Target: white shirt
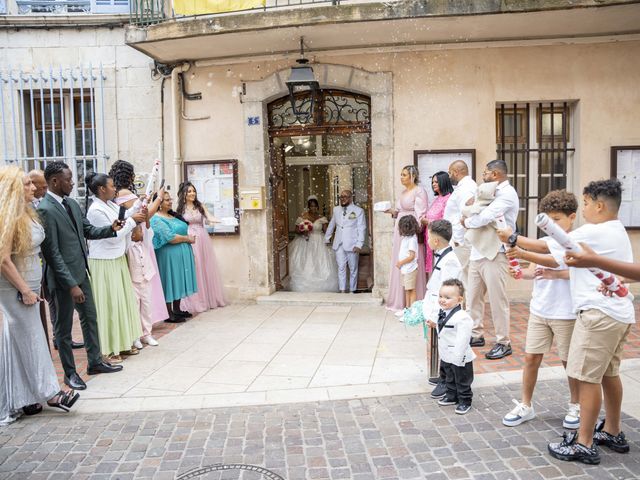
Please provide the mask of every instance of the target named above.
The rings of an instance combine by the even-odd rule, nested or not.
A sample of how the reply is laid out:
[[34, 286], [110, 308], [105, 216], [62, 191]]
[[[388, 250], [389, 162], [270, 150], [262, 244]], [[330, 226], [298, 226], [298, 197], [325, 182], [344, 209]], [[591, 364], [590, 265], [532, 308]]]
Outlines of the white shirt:
[[412, 272], [418, 268], [418, 242], [416, 234], [411, 236], [402, 236], [398, 256], [398, 261], [404, 260], [409, 257], [409, 252], [414, 252], [414, 257], [412, 261], [402, 265], [400, 268], [401, 274], [406, 274]]
[[[532, 296], [530, 303], [530, 312], [544, 319], [575, 320], [576, 316], [573, 306], [570, 283], [569, 279], [558, 279], [550, 280], [535, 278], [533, 284]], [[550, 252], [557, 250], [556, 254], [560, 257], [564, 257], [564, 249], [549, 237], [540, 238], [547, 243]], [[550, 270], [565, 271], [569, 269], [563, 261], [557, 262], [559, 266]], [[548, 268], [539, 266], [538, 268]]]
[[464, 244], [464, 237], [465, 229], [460, 223], [461, 212], [467, 201], [471, 198], [475, 197], [477, 188], [477, 183], [468, 175], [458, 181], [458, 184], [454, 186], [454, 190], [446, 204], [443, 218], [449, 221], [452, 225], [452, 243]]
[[[630, 296], [620, 297], [614, 295], [610, 297], [604, 295], [597, 291], [601, 281], [587, 269], [570, 267], [570, 285], [573, 301], [573, 308], [576, 313], [581, 310], [596, 309], [616, 320], [623, 323], [630, 324], [635, 323], [635, 316], [634, 307]], [[633, 262], [633, 254], [628, 235], [622, 223], [618, 219], [597, 224], [586, 224], [569, 234], [572, 240], [584, 243], [591, 247], [595, 252], [606, 257], [626, 262]], [[554, 248], [551, 253], [559, 264], [565, 252]]]
[[62, 205], [63, 199], [63, 197], [61, 197], [51, 191], [47, 191], [47, 194], [51, 196], [53, 198], [60, 204]]
[[443, 253], [446, 249], [440, 249], [434, 253], [434, 258], [433, 262], [434, 266], [433, 272], [430, 274], [423, 303], [423, 314], [426, 320], [436, 321], [439, 309], [438, 299], [440, 289], [444, 280], [452, 278], [461, 279], [462, 267], [458, 258], [453, 250], [450, 251], [442, 258], [435, 256]]
[[[499, 214], [504, 215], [507, 226], [516, 232], [516, 222], [519, 210], [519, 199], [515, 190], [506, 179], [496, 187], [496, 195], [493, 201], [479, 213], [470, 217], [465, 220], [465, 226], [468, 228], [477, 228], [485, 226], [494, 221]], [[473, 261], [485, 258], [479, 251], [475, 249], [472, 244], [470, 259]], [[500, 252], [505, 252], [502, 246]]]
[[[130, 233], [137, 224], [132, 218], [128, 218], [125, 223], [124, 227], [116, 232], [116, 237], [96, 240], [88, 240], [89, 252], [88, 258], [92, 259], [115, 259], [124, 255], [127, 247], [127, 239]], [[91, 224], [97, 227], [112, 225], [114, 221], [118, 219], [119, 207], [112, 201], [105, 202], [97, 198], [95, 198], [87, 214], [87, 218]]]

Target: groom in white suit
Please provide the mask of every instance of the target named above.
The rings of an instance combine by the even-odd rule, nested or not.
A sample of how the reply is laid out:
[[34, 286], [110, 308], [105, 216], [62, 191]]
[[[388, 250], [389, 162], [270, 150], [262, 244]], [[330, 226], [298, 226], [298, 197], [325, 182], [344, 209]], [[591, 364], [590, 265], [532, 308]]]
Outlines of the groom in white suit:
[[334, 207], [332, 218], [325, 235], [325, 243], [329, 245], [331, 236], [335, 229], [335, 234], [332, 248], [335, 252], [338, 266], [339, 288], [342, 293], [346, 293], [346, 268], [348, 263], [350, 274], [349, 291], [354, 294], [357, 287], [358, 271], [358, 261], [359, 253], [364, 243], [366, 228], [365, 218], [363, 209], [352, 203], [352, 191], [345, 190], [340, 193], [340, 206]]

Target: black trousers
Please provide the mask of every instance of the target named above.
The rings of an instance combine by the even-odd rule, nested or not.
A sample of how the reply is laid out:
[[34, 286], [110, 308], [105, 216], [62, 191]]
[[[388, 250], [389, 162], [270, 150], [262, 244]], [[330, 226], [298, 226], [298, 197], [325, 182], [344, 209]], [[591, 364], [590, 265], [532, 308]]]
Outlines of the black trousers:
[[446, 381], [447, 391], [446, 396], [450, 398], [457, 399], [459, 403], [466, 403], [471, 404], [473, 394], [471, 388], [474, 376], [473, 371], [473, 362], [468, 362], [462, 367], [449, 363], [441, 361], [441, 366], [444, 370], [446, 374]]
[[85, 302], [81, 304], [75, 304], [69, 290], [56, 289], [51, 292], [55, 305], [56, 319], [54, 324], [55, 338], [58, 346], [60, 359], [66, 376], [76, 372], [75, 362], [71, 345], [72, 337], [73, 314], [74, 310], [78, 310], [89, 367], [97, 366], [102, 360], [97, 325], [97, 316], [90, 283], [88, 277], [79, 285], [85, 296]]

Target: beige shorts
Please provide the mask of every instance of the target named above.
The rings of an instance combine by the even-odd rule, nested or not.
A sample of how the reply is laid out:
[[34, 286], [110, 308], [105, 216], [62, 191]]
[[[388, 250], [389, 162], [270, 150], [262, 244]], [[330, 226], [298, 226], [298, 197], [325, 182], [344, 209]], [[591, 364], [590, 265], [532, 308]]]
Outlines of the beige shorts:
[[604, 376], [618, 376], [619, 368], [624, 345], [632, 325], [617, 321], [596, 309], [580, 311], [576, 321], [569, 352], [566, 371], [568, 376], [585, 382], [599, 384]]
[[575, 320], [563, 319], [547, 319], [530, 313], [526, 335], [525, 352], [531, 354], [541, 354], [548, 353], [551, 349], [553, 339], [555, 338], [558, 354], [561, 360], [566, 362], [568, 357], [569, 348], [575, 323]]
[[411, 272], [405, 274], [404, 272], [401, 276], [402, 278], [402, 283], [405, 290], [415, 290], [416, 286], [417, 279], [418, 269], [416, 269]]

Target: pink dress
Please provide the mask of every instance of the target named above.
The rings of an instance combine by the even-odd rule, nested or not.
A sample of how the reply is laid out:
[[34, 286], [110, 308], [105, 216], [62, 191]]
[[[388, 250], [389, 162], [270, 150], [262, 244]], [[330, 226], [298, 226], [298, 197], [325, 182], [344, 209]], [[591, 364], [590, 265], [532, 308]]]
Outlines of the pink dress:
[[[420, 218], [425, 217], [428, 207], [428, 197], [422, 186], [417, 186], [409, 191], [406, 190], [402, 192], [399, 199], [396, 203], [396, 207], [398, 214], [394, 228], [392, 253], [391, 258], [391, 268], [389, 282], [389, 291], [386, 303], [386, 308], [393, 311], [397, 311], [405, 308], [405, 292], [402, 284], [400, 270], [396, 266], [399, 249], [400, 249], [401, 239], [398, 228], [398, 223], [399, 219], [406, 215], [413, 215], [420, 224]], [[425, 261], [425, 252], [423, 244], [419, 244], [418, 253], [418, 273], [416, 287], [416, 298], [419, 300], [423, 299], [426, 288]]]
[[213, 308], [225, 306], [222, 283], [219, 273], [215, 254], [210, 241], [209, 235], [204, 226], [205, 218], [200, 212], [185, 211], [183, 216], [189, 223], [188, 234], [196, 237], [196, 241], [192, 246], [195, 262], [198, 292], [181, 300], [181, 308], [192, 313], [200, 313]]
[[[437, 195], [428, 210], [425, 218], [430, 222], [443, 219], [444, 215], [444, 211], [448, 200], [451, 194], [444, 195], [446, 196]], [[425, 229], [425, 238], [426, 260], [426, 265], [425, 270], [427, 273], [431, 273], [432, 267], [433, 252], [427, 243], [428, 233], [428, 229]]]

